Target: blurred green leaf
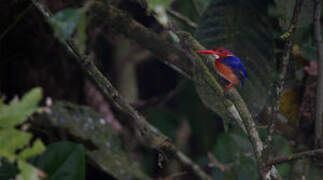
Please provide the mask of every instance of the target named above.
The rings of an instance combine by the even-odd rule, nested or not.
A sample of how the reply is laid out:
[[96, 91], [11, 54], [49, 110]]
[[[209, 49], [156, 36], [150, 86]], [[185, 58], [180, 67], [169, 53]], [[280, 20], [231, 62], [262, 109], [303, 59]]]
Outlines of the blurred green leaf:
[[239, 160], [238, 165], [234, 166], [233, 171], [236, 175], [236, 180], [256, 180], [260, 179], [260, 178], [257, 167], [255, 161], [248, 157], [242, 156], [240, 156]]
[[[272, 153], [274, 157], [288, 156], [292, 155], [292, 149], [287, 140], [281, 136], [276, 135], [271, 138], [273, 139], [272, 146]], [[276, 166], [279, 173], [282, 177], [289, 177], [291, 168], [291, 165], [288, 163], [284, 163]]]
[[28, 148], [27, 148], [18, 155], [19, 158], [25, 160], [29, 159], [29, 158], [39, 154], [45, 150], [45, 146], [42, 142], [41, 140], [37, 139], [34, 143], [32, 147]]
[[175, 114], [178, 116], [188, 120], [191, 126], [192, 130], [192, 139], [199, 144], [198, 149], [203, 154], [211, 148], [212, 148], [216, 140], [214, 137], [219, 133], [218, 130], [223, 128], [222, 124], [216, 121], [221, 121], [221, 119], [212, 112], [207, 109], [202, 103], [197, 93], [196, 92], [195, 83], [191, 81], [188, 81], [181, 92], [178, 95], [176, 99], [180, 104], [180, 109], [177, 111], [182, 113], [180, 114]]
[[87, 33], [86, 35], [87, 22], [87, 18], [86, 13], [81, 13], [79, 19], [79, 21], [77, 25], [77, 28], [75, 41], [78, 48], [80, 52], [84, 52], [86, 49]]
[[166, 9], [169, 7], [173, 0], [147, 0], [149, 9], [148, 8], [149, 13], [152, 9], [156, 14], [156, 17], [158, 21], [162, 24], [167, 25], [168, 21], [168, 18], [166, 13]]
[[225, 163], [231, 163], [235, 161], [240, 156], [238, 147], [232, 136], [228, 133], [223, 133], [217, 138], [217, 142], [215, 146], [214, 153], [215, 156], [220, 162]]
[[301, 44], [301, 48], [302, 54], [304, 58], [310, 61], [315, 61], [317, 60], [317, 56], [316, 52], [317, 53], [316, 49], [312, 43], [308, 42], [306, 43]]
[[271, 137], [273, 138], [273, 147], [272, 147], [274, 154], [275, 152], [277, 156], [279, 155], [284, 156], [288, 156], [292, 154], [292, 150], [287, 140], [285, 139], [281, 136], [276, 135], [276, 136]]
[[169, 109], [160, 107], [162, 108], [157, 108], [151, 109], [149, 114], [148, 117], [149, 121], [155, 126], [157, 127], [164, 133], [171, 138], [174, 138], [175, 136], [176, 130], [178, 123], [178, 119], [179, 117], [174, 113], [169, 110]]
[[278, 171], [278, 172], [282, 178], [286, 178], [286, 179], [290, 176], [291, 166], [290, 164], [285, 163], [283, 164], [278, 164], [276, 167]]
[[57, 13], [50, 18], [49, 21], [53, 28], [54, 29], [55, 35], [59, 40], [64, 41], [70, 38], [74, 32], [75, 32], [76, 28], [84, 17], [85, 12], [81, 9], [69, 8], [71, 9], [65, 9]]
[[174, 0], [147, 0], [148, 4], [148, 5], [150, 8], [154, 8], [160, 6], [165, 7], [163, 8], [168, 8], [169, 6]]
[[18, 162], [18, 166], [21, 171], [17, 178], [17, 180], [39, 180], [40, 178], [39, 179], [38, 169], [34, 167], [28, 163], [24, 161], [20, 160]]
[[12, 162], [18, 157], [15, 154], [17, 150], [22, 148], [23, 147], [28, 144], [32, 137], [32, 135], [28, 133], [24, 132], [14, 129], [3, 129], [5, 130], [0, 130], [0, 148], [1, 146], [0, 152], [0, 156], [8, 158], [9, 161]]
[[16, 99], [12, 100], [8, 106], [3, 106], [0, 110], [0, 127], [5, 128], [13, 128], [13, 127], [22, 123], [27, 120], [27, 118], [31, 115], [38, 109], [37, 105], [41, 99], [42, 95], [42, 92], [40, 88], [34, 88], [23, 96], [21, 100], [19, 101]]
[[19, 170], [13, 163], [9, 163], [6, 159], [0, 159], [0, 179], [3, 180], [13, 179], [19, 172]]
[[44, 170], [48, 174], [47, 180], [85, 180], [85, 151], [83, 146], [81, 145], [70, 142], [57, 142], [59, 143], [52, 144], [48, 146], [44, 154], [32, 160], [32, 163], [36, 166]]
[[217, 167], [212, 171], [213, 177], [222, 179], [237, 180], [235, 179], [244, 180], [255, 180], [259, 179], [259, 176], [255, 161], [252, 157], [252, 148], [250, 143], [246, 135], [244, 135], [242, 131], [233, 129], [226, 133], [221, 134], [217, 139], [217, 142], [215, 146], [213, 151], [214, 155], [217, 159], [219, 161], [225, 165], [231, 167], [229, 171], [223, 172]]
[[312, 180], [321, 180], [323, 176], [323, 172], [321, 168], [322, 167], [318, 167], [313, 163], [311, 163], [309, 168], [308, 175], [307, 179]]
[[[19, 125], [26, 121], [28, 117], [38, 110], [37, 104], [38, 104], [42, 96], [40, 88], [34, 88], [23, 96], [21, 100], [15, 99], [10, 102], [9, 105], [6, 105], [1, 102], [0, 117], [0, 158], [4, 157], [11, 163], [18, 162], [20, 173], [17, 178], [23, 180], [38, 180], [39, 178], [38, 170], [30, 164], [26, 162], [27, 159], [33, 156], [41, 153], [45, 148], [41, 141], [37, 140], [30, 149], [28, 146], [32, 138], [32, 134], [21, 130], [15, 129], [15, 126]], [[16, 155], [17, 151], [21, 151], [19, 155]]]

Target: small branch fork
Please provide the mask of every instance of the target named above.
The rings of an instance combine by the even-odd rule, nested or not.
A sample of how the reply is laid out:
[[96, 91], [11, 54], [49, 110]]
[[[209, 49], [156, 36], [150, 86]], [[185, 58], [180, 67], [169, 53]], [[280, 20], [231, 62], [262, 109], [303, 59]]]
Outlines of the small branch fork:
[[211, 152], [207, 152], [209, 153], [207, 154], [210, 162], [209, 162], [208, 166], [211, 167], [215, 167], [219, 168], [222, 172], [226, 172], [231, 170], [233, 165], [234, 164], [224, 164], [222, 163], [218, 160], [216, 158]]
[[289, 156], [280, 157], [273, 159], [272, 159], [267, 162], [267, 166], [270, 167], [273, 165], [284, 163], [294, 160], [302, 158], [315, 156], [323, 154], [323, 147], [322, 149], [318, 149], [309, 151], [302, 152], [293, 154]]

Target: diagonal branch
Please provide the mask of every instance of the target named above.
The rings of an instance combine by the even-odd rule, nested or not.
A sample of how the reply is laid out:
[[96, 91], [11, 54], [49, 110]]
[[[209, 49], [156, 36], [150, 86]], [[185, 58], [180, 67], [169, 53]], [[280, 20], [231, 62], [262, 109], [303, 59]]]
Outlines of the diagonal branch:
[[[219, 96], [223, 96], [224, 103], [228, 110], [233, 107], [238, 111], [238, 117], [242, 119], [244, 125], [249, 139], [252, 145], [255, 155], [256, 160], [258, 165], [259, 171], [263, 179], [267, 179], [268, 175], [276, 180], [279, 176], [276, 170], [275, 172], [275, 167], [272, 167], [272, 169], [268, 169], [262, 155], [263, 147], [263, 143], [260, 138], [258, 132], [256, 128], [255, 122], [249, 110], [248, 109], [246, 104], [238, 92], [235, 88], [231, 88], [227, 90], [226, 95], [224, 95], [224, 91], [217, 81], [210, 72], [208, 68], [203, 61], [200, 56], [195, 53], [196, 50], [206, 49], [196, 41], [189, 33], [183, 32], [177, 32], [177, 34], [181, 40], [181, 43], [184, 48], [187, 48], [189, 54], [194, 56], [196, 65], [199, 69], [204, 75], [204, 79], [210, 86]], [[210, 58], [209, 56], [205, 56], [205, 58]], [[212, 59], [207, 60], [212, 62]], [[228, 99], [225, 97], [228, 96]]]
[[[157, 34], [153, 32], [139, 23], [122, 11], [112, 6], [107, 6], [100, 3], [93, 3], [90, 9], [92, 17], [92, 20], [104, 24], [106, 28], [109, 28], [117, 33], [123, 34], [127, 37], [136, 41], [149, 50], [158, 57], [171, 64], [175, 64], [177, 68], [180, 68], [191, 75], [192, 69], [188, 59], [192, 57], [197, 66], [202, 72], [205, 80], [216, 94], [223, 98], [223, 103], [229, 112], [231, 112], [236, 119], [242, 120], [247, 132], [250, 141], [253, 147], [258, 167], [263, 179], [269, 179], [266, 177], [277, 179], [278, 174], [274, 166], [270, 169], [266, 169], [266, 164], [263, 158], [263, 144], [256, 129], [254, 120], [249, 111], [245, 103], [239, 94], [233, 87], [227, 91], [228, 99], [225, 96], [222, 88], [210, 72], [208, 68], [202, 60], [200, 56], [195, 53], [195, 50], [204, 49], [192, 36], [184, 32], [179, 32], [178, 35], [181, 39], [181, 43], [187, 53], [184, 53], [168, 42], [164, 39], [160, 38]], [[145, 118], [132, 107], [123, 99], [108, 80], [97, 69], [95, 65], [91, 63], [88, 59], [76, 51], [71, 40], [65, 43], [66, 49], [70, 49], [85, 72], [89, 75], [106, 97], [112, 101], [121, 111], [132, 117], [134, 121], [128, 121], [137, 130], [139, 135], [145, 140], [145, 144], [152, 148], [169, 152], [175, 156], [181, 162], [191, 168], [196, 175], [202, 179], [211, 179], [208, 175], [203, 172], [200, 167], [187, 157], [181, 152], [177, 150], [175, 146], [169, 142], [168, 138], [159, 132], [146, 121]], [[34, 2], [39, 2], [36, 0], [31, 0]], [[45, 11], [43, 14], [47, 14]]]
[[5, 31], [0, 34], [0, 42], [7, 34], [8, 33], [14, 28], [16, 27], [16, 26], [20, 21], [26, 14], [31, 8], [32, 6], [32, 4], [30, 5], [24, 10], [19, 14], [18, 15], [13, 23], [10, 24], [5, 30]]
[[315, 150], [307, 151], [293, 154], [289, 156], [285, 156], [276, 158], [271, 160], [268, 163], [267, 161], [267, 166], [269, 166], [269, 167], [273, 165], [284, 163], [294, 160], [306, 157], [316, 156], [318, 155], [322, 155], [323, 153], [323, 149], [317, 149]]
[[[274, 167], [270, 170], [266, 169], [266, 164], [262, 159], [263, 144], [260, 138], [253, 119], [245, 103], [237, 91], [233, 88], [229, 89], [227, 93], [230, 98], [228, 99], [224, 97], [223, 89], [222, 88], [199, 56], [195, 52], [195, 50], [204, 49], [192, 36], [184, 32], [178, 34], [183, 47], [188, 47], [187, 50], [188, 53], [184, 53], [166, 42], [150, 30], [144, 27], [133, 19], [117, 8], [110, 6], [106, 6], [98, 3], [90, 10], [96, 15], [93, 19], [101, 18], [101, 23], [106, 23], [107, 27], [118, 32], [123, 34], [129, 38], [135, 40], [156, 55], [163, 58], [165, 55], [160, 54], [160, 49], [169, 49], [174, 52], [173, 56], [184, 56], [184, 60], [193, 58], [193, 62], [195, 62], [204, 75], [204, 79], [210, 86], [216, 94], [223, 97], [223, 102], [229, 112], [238, 120], [242, 120], [245, 127], [246, 127], [248, 136], [254, 150], [260, 173], [264, 179], [268, 174], [274, 177], [278, 177], [277, 172]], [[180, 64], [178, 67], [182, 67]]]
[[[192, 170], [200, 179], [211, 180], [212, 178], [206, 174], [203, 170], [188, 157], [180, 151], [170, 142], [168, 137], [163, 134], [156, 128], [147, 122], [145, 118], [129, 104], [127, 102], [119, 93], [113, 86], [111, 83], [86, 56], [79, 52], [75, 46], [72, 40], [67, 40], [63, 42], [64, 46], [71, 54], [84, 71], [96, 85], [106, 98], [113, 102], [116, 107], [122, 112], [126, 114], [131, 117], [131, 119], [127, 119], [129, 124], [134, 128], [139, 136], [144, 140], [144, 144], [148, 146], [153, 149], [156, 149], [160, 151], [164, 151], [169, 153], [176, 157], [180, 162], [186, 166], [190, 167]], [[37, 0], [31, 0], [41, 13], [47, 18], [49, 18], [51, 14], [49, 10], [45, 8], [46, 6], [42, 4]]]
[[104, 28], [111, 30], [117, 34], [124, 34], [127, 38], [135, 40], [139, 44], [149, 50], [158, 58], [163, 62], [168, 65], [172, 68], [185, 76], [190, 78], [192, 74], [192, 65], [190, 61], [173, 45], [169, 42], [151, 30], [141, 24], [135, 20], [125, 12], [113, 6], [106, 5], [102, 3], [97, 2], [92, 5], [90, 9], [89, 18], [91, 22], [99, 24]]

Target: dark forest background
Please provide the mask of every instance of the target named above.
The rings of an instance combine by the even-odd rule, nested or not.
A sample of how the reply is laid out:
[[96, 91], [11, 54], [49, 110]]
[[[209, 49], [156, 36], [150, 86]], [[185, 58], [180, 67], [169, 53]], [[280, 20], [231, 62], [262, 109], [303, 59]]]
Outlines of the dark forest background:
[[[85, 0], [81, 1], [65, 0], [15, 0], [0, 2], [0, 180], [15, 179], [35, 180], [40, 179], [62, 180], [105, 179], [237, 179], [241, 180], [262, 179], [321, 179], [323, 174], [323, 117], [319, 114], [323, 108], [322, 84], [323, 60], [320, 29], [322, 21], [318, 12], [322, 7], [319, 0], [159, 0]], [[211, 56], [199, 56], [193, 51], [218, 47], [226, 47], [242, 60], [248, 74], [245, 87], [237, 86], [224, 92], [222, 88], [228, 83], [217, 75], [213, 69]]]

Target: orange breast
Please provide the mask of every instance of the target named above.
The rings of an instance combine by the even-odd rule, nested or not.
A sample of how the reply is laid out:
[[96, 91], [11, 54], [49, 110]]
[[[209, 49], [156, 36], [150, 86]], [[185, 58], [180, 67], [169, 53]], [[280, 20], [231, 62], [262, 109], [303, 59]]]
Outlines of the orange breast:
[[224, 78], [225, 79], [232, 83], [235, 83], [241, 81], [238, 78], [229, 67], [225, 65], [218, 60], [216, 60], [214, 64], [216, 70], [218, 74]]

